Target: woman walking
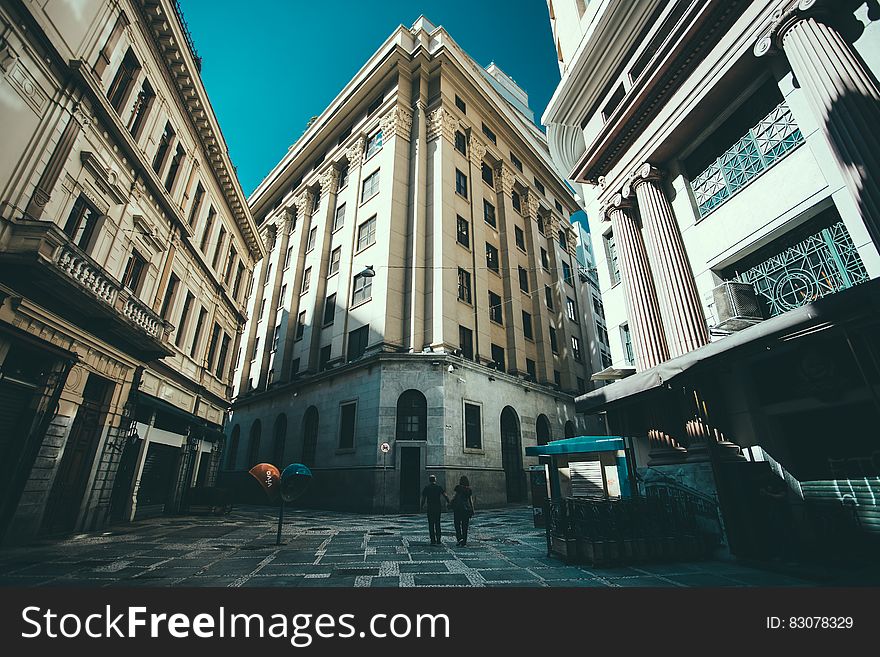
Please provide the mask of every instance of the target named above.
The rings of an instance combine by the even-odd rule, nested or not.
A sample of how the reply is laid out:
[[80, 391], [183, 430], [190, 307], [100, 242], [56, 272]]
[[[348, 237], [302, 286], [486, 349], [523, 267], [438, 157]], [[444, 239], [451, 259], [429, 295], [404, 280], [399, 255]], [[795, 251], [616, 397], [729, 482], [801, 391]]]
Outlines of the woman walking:
[[454, 497], [450, 505], [454, 513], [454, 522], [457, 540], [459, 546], [466, 546], [469, 522], [474, 513], [474, 496], [467, 477], [462, 475], [458, 484], [454, 489]]

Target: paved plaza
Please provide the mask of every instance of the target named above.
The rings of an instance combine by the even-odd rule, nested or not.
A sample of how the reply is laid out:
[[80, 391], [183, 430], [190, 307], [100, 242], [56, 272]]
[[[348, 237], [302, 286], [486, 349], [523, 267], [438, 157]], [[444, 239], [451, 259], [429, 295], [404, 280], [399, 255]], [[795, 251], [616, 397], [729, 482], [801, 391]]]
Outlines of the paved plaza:
[[572, 566], [547, 556], [544, 532], [532, 526], [530, 509], [522, 507], [478, 511], [466, 547], [456, 547], [451, 514], [443, 514], [443, 545], [430, 545], [424, 515], [365, 515], [305, 510], [288, 512], [281, 546], [275, 545], [277, 511], [267, 507], [241, 508], [226, 516], [165, 517], [114, 527], [107, 531], [0, 550], [0, 586], [115, 586], [254, 587], [277, 586], [385, 587], [453, 586], [610, 587], [771, 586], [810, 585], [815, 583], [730, 562], [710, 561], [641, 565], [637, 567], [599, 568]]

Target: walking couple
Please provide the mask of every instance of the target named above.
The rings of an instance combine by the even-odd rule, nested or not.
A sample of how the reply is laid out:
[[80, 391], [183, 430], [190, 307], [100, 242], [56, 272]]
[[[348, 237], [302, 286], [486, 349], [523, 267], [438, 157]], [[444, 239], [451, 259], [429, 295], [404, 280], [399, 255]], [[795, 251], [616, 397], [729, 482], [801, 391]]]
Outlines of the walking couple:
[[466, 546], [469, 523], [474, 513], [474, 496], [467, 477], [463, 475], [454, 490], [454, 495], [451, 502], [443, 487], [436, 483], [436, 476], [432, 474], [429, 478], [429, 484], [423, 489], [420, 508], [427, 506], [427, 512], [431, 545], [441, 544], [441, 526], [440, 521], [442, 509], [441, 499], [445, 499], [448, 505], [453, 511], [457, 542], [458, 546]]

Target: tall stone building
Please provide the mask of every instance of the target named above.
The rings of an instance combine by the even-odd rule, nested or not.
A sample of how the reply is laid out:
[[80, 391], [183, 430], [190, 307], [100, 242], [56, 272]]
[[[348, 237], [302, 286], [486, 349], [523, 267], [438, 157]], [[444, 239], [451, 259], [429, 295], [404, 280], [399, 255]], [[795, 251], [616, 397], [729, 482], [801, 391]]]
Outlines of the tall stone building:
[[[579, 411], [606, 413], [612, 433], [634, 436], [638, 466], [664, 469], [692, 485], [719, 493], [735, 551], [760, 553], [767, 534], [752, 530], [762, 522], [759, 485], [767, 468], [787, 482], [794, 516], [802, 519], [838, 510], [842, 519], [853, 511], [863, 530], [876, 531], [879, 453], [873, 440], [880, 417], [876, 384], [880, 375], [877, 278], [880, 274], [880, 138], [875, 127], [880, 119], [880, 23], [871, 3], [805, 0], [609, 1], [548, 1], [562, 79], [542, 119], [557, 170], [571, 181], [584, 201], [597, 242], [597, 266], [611, 343], [612, 364], [596, 376], [616, 382], [578, 398]], [[847, 535], [855, 526], [830, 530], [798, 525], [804, 539]]]
[[[249, 199], [269, 256], [257, 267], [244, 346], [238, 361], [238, 389], [229, 431], [226, 477], [248, 485], [246, 470], [258, 462], [305, 462], [316, 472], [309, 503], [337, 508], [413, 510], [429, 472], [450, 488], [466, 473], [484, 505], [527, 499], [524, 446], [590, 431], [574, 413], [573, 396], [590, 386], [589, 345], [585, 328], [592, 310], [586, 282], [578, 276], [575, 233], [568, 216], [579, 209], [570, 191], [552, 171], [544, 136], [534, 124], [526, 93], [497, 67], [479, 68], [445, 31], [421, 18], [410, 29], [399, 27], [297, 141]], [[384, 441], [392, 447], [386, 456], [379, 448]]]
[[250, 273], [264, 252], [200, 76], [200, 61], [172, 0], [142, 0], [27, 3], [14, 0], [0, 4], [0, 118], [3, 147], [0, 157], [0, 517], [0, 532], [7, 541], [24, 541], [36, 535], [94, 528], [109, 521], [178, 509], [191, 485], [211, 484], [215, 476], [222, 442], [222, 426], [230, 398], [232, 361], [245, 319], [244, 299]]

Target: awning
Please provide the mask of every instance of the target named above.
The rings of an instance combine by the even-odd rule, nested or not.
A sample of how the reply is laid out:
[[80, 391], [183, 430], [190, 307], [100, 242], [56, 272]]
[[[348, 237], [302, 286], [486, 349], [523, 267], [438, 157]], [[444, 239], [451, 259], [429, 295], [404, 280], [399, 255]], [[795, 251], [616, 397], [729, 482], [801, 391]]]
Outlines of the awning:
[[567, 439], [552, 441], [545, 445], [526, 447], [526, 456], [547, 456], [564, 454], [614, 451], [626, 449], [622, 437], [608, 436], [580, 436]]
[[877, 321], [880, 316], [880, 279], [874, 279], [847, 290], [832, 295], [766, 320], [647, 370], [643, 371], [590, 392], [576, 399], [576, 410], [583, 413], [596, 413], [608, 405], [663, 386], [676, 377], [711, 359], [740, 355], [748, 348], [770, 348], [771, 343], [793, 338], [802, 333], [826, 328], [865, 317]]

